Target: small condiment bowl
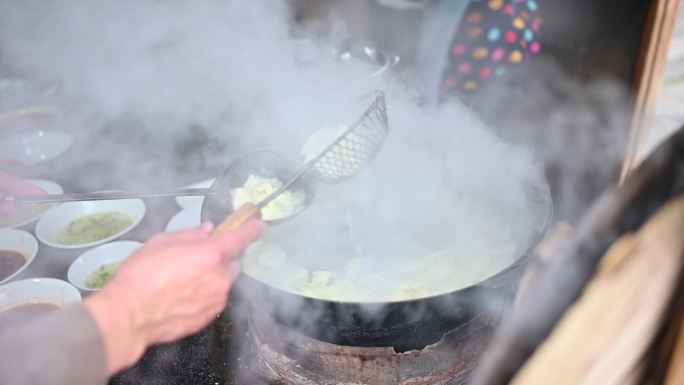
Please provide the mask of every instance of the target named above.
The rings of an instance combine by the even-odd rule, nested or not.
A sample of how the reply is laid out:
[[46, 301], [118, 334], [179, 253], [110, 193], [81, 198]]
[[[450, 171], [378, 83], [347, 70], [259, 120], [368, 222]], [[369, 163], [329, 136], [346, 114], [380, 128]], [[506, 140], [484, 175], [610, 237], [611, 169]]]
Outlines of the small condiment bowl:
[[117, 241], [102, 245], [87, 251], [80, 255], [70, 266], [68, 270], [67, 276], [70, 283], [85, 293], [94, 292], [101, 289], [89, 288], [86, 284], [89, 275], [102, 266], [122, 261], [135, 252], [138, 248], [142, 246], [142, 243], [134, 241]]
[[[134, 228], [141, 222], [145, 215], [146, 209], [145, 203], [140, 199], [126, 199], [124, 200], [117, 200], [74, 202], [65, 203], [51, 209], [40, 219], [36, 226], [36, 235], [40, 241], [52, 247], [66, 249], [74, 249], [91, 247], [109, 242], [122, 236]], [[59, 232], [72, 222], [90, 215], [100, 213], [111, 212], [114, 211], [119, 212], [128, 216], [132, 222], [128, 227], [108, 237], [92, 242], [74, 245], [61, 243], [59, 239]]]
[[[183, 196], [175, 198], [177, 204], [183, 209], [188, 208], [192, 206], [201, 206], [205, 198], [202, 196]], [[211, 187], [215, 180], [215, 178], [213, 178], [182, 187], [185, 188], [207, 188]]]
[[173, 232], [200, 226], [201, 222], [201, 205], [192, 205], [180, 211], [175, 215], [171, 219], [168, 223], [165, 229], [165, 232]]
[[2, 311], [20, 305], [34, 303], [44, 303], [53, 304], [61, 307], [68, 304], [81, 302], [82, 297], [78, 290], [73, 286], [67, 282], [58, 279], [50, 278], [31, 278], [8, 283], [0, 286], [0, 311]]
[[4, 279], [0, 280], [0, 285], [18, 277], [34, 260], [37, 254], [39, 246], [35, 237], [26, 231], [15, 229], [0, 229], [0, 250], [14, 251], [20, 254], [24, 257], [24, 262], [22, 266]]
[[[16, 228], [28, 225], [40, 218], [49, 209], [55, 206], [55, 204], [51, 204], [26, 204], [27, 206], [32, 205], [38, 205], [42, 207], [38, 210], [36, 210], [31, 215], [25, 216], [18, 216], [15, 218], [7, 218], [0, 221], [0, 228], [7, 227]], [[33, 179], [25, 181], [36, 186], [43, 190], [48, 194], [63, 194], [63, 189], [59, 184], [51, 180], [39, 179]]]
[[65, 133], [53, 131], [33, 131], [35, 132], [22, 133], [0, 141], [0, 168], [5, 169], [15, 169], [35, 165], [49, 161], [63, 154], [71, 147], [73, 140], [71, 136]]

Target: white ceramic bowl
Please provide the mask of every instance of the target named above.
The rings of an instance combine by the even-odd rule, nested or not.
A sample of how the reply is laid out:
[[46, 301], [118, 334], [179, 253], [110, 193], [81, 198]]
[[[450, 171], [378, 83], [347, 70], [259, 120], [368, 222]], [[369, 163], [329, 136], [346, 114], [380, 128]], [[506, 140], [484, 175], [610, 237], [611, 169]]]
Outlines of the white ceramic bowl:
[[[42, 216], [46, 211], [55, 206], [55, 204], [40, 204], [40, 209], [32, 212], [32, 215], [25, 216], [21, 216], [14, 218], [0, 218], [0, 228], [9, 227], [21, 227], [30, 224]], [[34, 179], [26, 181], [44, 190], [49, 194], [62, 194], [63, 190], [60, 185], [53, 181], [42, 179]]]
[[100, 290], [86, 287], [86, 281], [89, 275], [103, 265], [118, 262], [124, 260], [142, 246], [142, 243], [134, 241], [117, 241], [102, 245], [87, 251], [79, 256], [71, 265], [68, 270], [67, 276], [70, 283], [79, 289], [85, 292], [92, 292]]
[[0, 311], [19, 305], [31, 303], [50, 303], [59, 306], [80, 302], [82, 298], [80, 292], [73, 286], [67, 282], [52, 278], [32, 278], [8, 283], [0, 286]]
[[[176, 197], [176, 201], [179, 206], [183, 209], [193, 206], [197, 205], [201, 206], [205, 198], [201, 196], [182, 196], [180, 197]], [[206, 180], [190, 185], [182, 187], [184, 188], [209, 188], [215, 182], [215, 178], [210, 179]]]
[[[85, 202], [71, 202], [62, 204], [49, 210], [38, 222], [36, 228], [36, 235], [40, 241], [48, 245], [56, 248], [71, 249], [90, 247], [109, 242], [120, 237], [128, 232], [138, 225], [142, 220], [146, 211], [145, 203], [140, 199], [128, 199], [124, 200], [91, 201]], [[58, 237], [59, 232], [66, 226], [73, 221], [92, 214], [107, 212], [115, 211], [120, 212], [128, 216], [132, 221], [131, 225], [119, 232], [109, 237], [93, 242], [74, 245], [66, 245], [59, 242]]]
[[65, 152], [71, 147], [73, 140], [71, 136], [64, 133], [52, 131], [36, 131], [13, 136], [7, 139], [0, 140], [0, 168], [7, 168], [11, 169], [39, 164], [57, 157]]
[[0, 250], [6, 250], [18, 252], [24, 256], [25, 260], [24, 264], [16, 271], [4, 279], [0, 280], [0, 285], [15, 278], [20, 274], [32, 263], [36, 256], [39, 248], [38, 243], [35, 237], [26, 231], [14, 229], [0, 229]]
[[182, 210], [175, 215], [168, 223], [165, 230], [167, 232], [172, 232], [200, 226], [201, 222], [201, 205], [193, 205]]

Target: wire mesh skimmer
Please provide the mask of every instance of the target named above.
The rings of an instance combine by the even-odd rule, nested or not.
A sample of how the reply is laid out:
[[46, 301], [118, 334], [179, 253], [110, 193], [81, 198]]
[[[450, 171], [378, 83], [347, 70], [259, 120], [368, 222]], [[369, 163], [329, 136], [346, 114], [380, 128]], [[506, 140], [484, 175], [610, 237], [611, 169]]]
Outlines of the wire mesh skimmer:
[[339, 182], [356, 174], [360, 168], [366, 165], [375, 157], [388, 133], [388, 124], [385, 100], [383, 92], [377, 91], [371, 94], [371, 103], [358, 120], [346, 130], [327, 147], [322, 150], [319, 155], [315, 156], [304, 165], [305, 172], [310, 170], [312, 176], [321, 182], [331, 184]]
[[259, 217], [261, 208], [269, 204], [296, 182], [304, 175], [310, 175], [316, 180], [323, 183], [334, 184], [351, 177], [370, 162], [377, 154], [389, 131], [385, 96], [383, 92], [375, 90], [368, 97], [369, 103], [360, 117], [342, 133], [319, 152], [295, 171], [293, 175], [277, 190], [256, 204], [246, 204], [235, 211], [215, 230], [219, 232], [228, 231], [236, 228], [251, 218]]

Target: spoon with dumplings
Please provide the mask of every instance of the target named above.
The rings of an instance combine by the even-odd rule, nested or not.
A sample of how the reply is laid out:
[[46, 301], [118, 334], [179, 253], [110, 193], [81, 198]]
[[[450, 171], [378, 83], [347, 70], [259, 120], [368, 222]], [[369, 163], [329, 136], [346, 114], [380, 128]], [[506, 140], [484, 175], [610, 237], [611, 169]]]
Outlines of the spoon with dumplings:
[[306, 158], [303, 165], [298, 168], [282, 185], [256, 203], [248, 202], [243, 204], [226, 217], [215, 229], [215, 234], [222, 233], [233, 230], [250, 220], [256, 218], [261, 218], [262, 210], [274, 201], [305, 175], [319, 182], [329, 184], [335, 184], [354, 176], [363, 167], [369, 164], [375, 157], [379, 151], [389, 131], [387, 113], [384, 92], [375, 90], [365, 100], [371, 100], [362, 114], [350, 127], [342, 126], [332, 130], [324, 130], [318, 135], [314, 135], [305, 145], [302, 152]]

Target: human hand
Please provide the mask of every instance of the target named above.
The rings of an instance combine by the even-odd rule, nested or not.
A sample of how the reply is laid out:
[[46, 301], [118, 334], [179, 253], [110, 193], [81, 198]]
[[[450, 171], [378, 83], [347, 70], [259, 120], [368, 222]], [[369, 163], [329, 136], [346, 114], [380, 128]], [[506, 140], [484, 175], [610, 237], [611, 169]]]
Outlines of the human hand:
[[4, 199], [6, 196], [19, 195], [41, 195], [46, 193], [45, 191], [34, 185], [24, 181], [17, 177], [8, 173], [0, 171], [0, 215], [7, 216], [11, 216], [16, 215], [21, 205]]
[[109, 373], [112, 374], [136, 362], [147, 347], [154, 344], [174, 341], [198, 331], [205, 326], [224, 309], [230, 288], [240, 272], [239, 262], [233, 259], [262, 234], [265, 225], [259, 221], [251, 221], [240, 228], [221, 236], [212, 236], [213, 225], [207, 224], [195, 229], [158, 235], [149, 240], [143, 247], [123, 263], [112, 280], [100, 291], [84, 301], [102, 332], [107, 352]]

